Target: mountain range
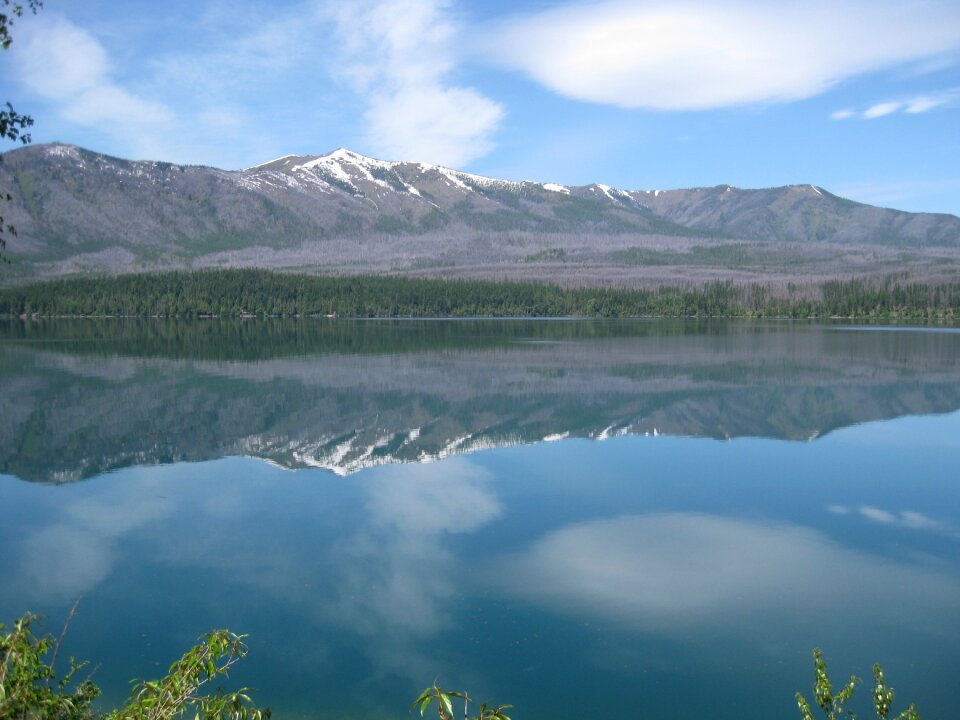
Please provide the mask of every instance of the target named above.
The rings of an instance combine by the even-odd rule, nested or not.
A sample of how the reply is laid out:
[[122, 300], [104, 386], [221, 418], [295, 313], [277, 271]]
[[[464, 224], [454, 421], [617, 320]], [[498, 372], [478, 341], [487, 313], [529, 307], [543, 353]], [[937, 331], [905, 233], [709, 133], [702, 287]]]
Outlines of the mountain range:
[[5, 249], [11, 262], [1, 270], [0, 279], [11, 282], [58, 275], [210, 267], [261, 267], [317, 273], [380, 273], [500, 279], [542, 279], [568, 284], [635, 286], [725, 278], [746, 281], [821, 280], [832, 277], [903, 272], [926, 279], [956, 276], [960, 263], [960, 218], [944, 214], [902, 212], [853, 202], [810, 184], [764, 189], [741, 189], [728, 186], [674, 190], [624, 190], [601, 184], [578, 186], [493, 179], [425, 163], [379, 161], [342, 148], [322, 156], [287, 156], [239, 171], [114, 158], [65, 144], [29, 146], [2, 155], [0, 186], [13, 196], [3, 216], [19, 230]]

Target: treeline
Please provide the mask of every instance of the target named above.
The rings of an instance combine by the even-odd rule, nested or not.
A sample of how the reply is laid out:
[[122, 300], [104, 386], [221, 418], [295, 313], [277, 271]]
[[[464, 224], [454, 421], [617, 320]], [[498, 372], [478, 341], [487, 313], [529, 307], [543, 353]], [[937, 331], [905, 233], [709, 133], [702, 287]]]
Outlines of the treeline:
[[819, 297], [774, 296], [766, 286], [716, 282], [694, 287], [666, 287], [653, 290], [623, 290], [596, 288], [567, 289], [546, 284], [404, 278], [376, 276], [329, 277], [287, 274], [250, 269], [173, 272], [55, 280], [0, 290], [0, 316], [27, 316], [234, 317], [246, 315], [282, 317], [336, 315], [344, 317], [753, 317], [898, 319], [911, 320], [960, 320], [960, 283], [908, 284], [892, 281], [876, 284], [859, 281], [830, 281], [819, 287]]
[[444, 320], [414, 319], [374, 321], [342, 318], [338, 320], [319, 318], [307, 323], [293, 318], [269, 318], [254, 323], [238, 317], [223, 317], [213, 321], [195, 322], [188, 318], [91, 318], [81, 323], [69, 318], [51, 318], [41, 322], [22, 322], [14, 318], [0, 319], [0, 343], [31, 343], [57, 340], [60, 348], [72, 355], [159, 357], [182, 360], [247, 361], [302, 355], [340, 354], [363, 355], [414, 353], [447, 350], [477, 350], [511, 346], [519, 342], [550, 342], [668, 336], [672, 335], [724, 333], [728, 324], [722, 320], [685, 321], [645, 323], [575, 319], [556, 323], [493, 318]]

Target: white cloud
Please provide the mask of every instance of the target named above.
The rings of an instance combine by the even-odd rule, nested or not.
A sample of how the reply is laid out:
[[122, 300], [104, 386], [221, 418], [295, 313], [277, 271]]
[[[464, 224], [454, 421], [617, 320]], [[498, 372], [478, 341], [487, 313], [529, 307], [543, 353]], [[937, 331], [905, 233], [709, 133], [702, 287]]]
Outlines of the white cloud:
[[914, 98], [907, 102], [905, 112], [911, 114], [923, 113], [946, 104], [951, 100], [950, 96], [945, 94], [940, 96], [923, 96]]
[[65, 117], [80, 124], [94, 126], [106, 123], [116, 123], [126, 127], [144, 128], [170, 122], [174, 117], [167, 107], [161, 103], [145, 100], [113, 84], [102, 84], [77, 95], [62, 108]]
[[501, 107], [470, 88], [444, 87], [437, 85], [411, 85], [397, 92], [388, 92], [371, 97], [366, 115], [369, 137], [375, 152], [389, 159], [427, 161], [449, 166], [459, 167], [489, 152], [494, 146], [490, 136], [504, 115]]
[[892, 100], [876, 103], [861, 112], [856, 111], [848, 108], [836, 111], [830, 115], [831, 119], [840, 120], [856, 117], [864, 119], [874, 119], [901, 112], [909, 114], [918, 114], [925, 113], [933, 109], [950, 105], [960, 96], [960, 90], [954, 88], [933, 94], [922, 95], [904, 99]]
[[63, 18], [43, 15], [29, 26], [25, 26], [16, 46], [13, 56], [18, 61], [20, 78], [38, 94], [49, 99], [59, 99], [65, 96], [71, 97], [97, 87], [106, 81], [109, 66], [104, 49], [89, 33]]
[[944, 100], [936, 98], [919, 97], [921, 98], [916, 98], [909, 103], [904, 110], [906, 113], [913, 114], [923, 113], [928, 111], [943, 104]]
[[863, 117], [867, 119], [873, 119], [892, 114], [903, 108], [903, 103], [894, 101], [888, 102], [878, 103], [870, 107], [863, 113]]
[[459, 31], [449, 18], [447, 0], [385, 0], [378, 2], [361, 2], [338, 6], [334, 11], [343, 53], [343, 67], [339, 73], [366, 101], [366, 136], [372, 153], [388, 159], [426, 161], [459, 167], [487, 153], [493, 147], [492, 136], [504, 114], [502, 106], [474, 89], [448, 83], [446, 77], [456, 64], [455, 43]]
[[[191, 28], [202, 41], [187, 49], [180, 45], [167, 54], [130, 52], [133, 41], [125, 40], [125, 63], [116, 62], [97, 34], [58, 14], [46, 11], [25, 24], [9, 57], [15, 66], [13, 74], [29, 92], [50, 102], [48, 107], [35, 109], [39, 122], [49, 139], [68, 140], [79, 130], [80, 137], [97, 137], [96, 148], [126, 157], [229, 166], [236, 165], [238, 155], [245, 159], [277, 154], [282, 141], [263, 120], [261, 105], [252, 113], [243, 96], [256, 80], [257, 88], [276, 82], [277, 75], [288, 72], [312, 30], [325, 21], [319, 13], [295, 23], [291, 12], [278, 12], [274, 18], [250, 30], [241, 23], [233, 6]], [[124, 33], [108, 26], [99, 26], [104, 38], [116, 38]]]
[[923, 13], [912, 5], [890, 0], [815, 0], [805, 3], [764, 3], [753, 0], [691, 0], [675, 3], [608, 1], [596, 3], [580, 3], [519, 18], [508, 22], [491, 52], [559, 94], [576, 99], [631, 108], [667, 110], [699, 110], [753, 103], [789, 101], [813, 96], [852, 76], [907, 62], [916, 62], [960, 48], [960, 5], [940, 0], [925, 3]]
[[45, 14], [24, 29], [13, 58], [17, 66], [17, 74], [31, 91], [53, 103], [63, 117], [79, 125], [91, 127], [110, 126], [114, 131], [132, 138], [154, 135], [174, 120], [174, 112], [163, 103], [147, 100], [115, 83], [107, 52], [95, 37], [86, 30], [55, 14]]

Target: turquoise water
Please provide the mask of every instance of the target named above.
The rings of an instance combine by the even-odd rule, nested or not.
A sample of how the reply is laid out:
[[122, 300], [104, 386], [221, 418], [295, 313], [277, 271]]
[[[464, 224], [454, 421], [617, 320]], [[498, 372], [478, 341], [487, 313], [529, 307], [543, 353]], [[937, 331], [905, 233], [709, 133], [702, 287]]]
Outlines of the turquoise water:
[[204, 630], [223, 626], [249, 634], [250, 655], [230, 679], [257, 688], [256, 697], [279, 717], [407, 717], [409, 702], [431, 681], [514, 706], [517, 720], [622, 714], [645, 718], [770, 718], [796, 714], [792, 693], [812, 685], [810, 650], [822, 646], [837, 680], [881, 661], [902, 702], [917, 701], [924, 719], [957, 717], [960, 699], [954, 668], [960, 645], [960, 334], [782, 324], [635, 322], [116, 323], [5, 327], [0, 334], [0, 509], [0, 618], [8, 622], [27, 609], [45, 613], [55, 631], [76, 597], [83, 597], [65, 652], [95, 659], [107, 703], [124, 697], [129, 678], [156, 676]]

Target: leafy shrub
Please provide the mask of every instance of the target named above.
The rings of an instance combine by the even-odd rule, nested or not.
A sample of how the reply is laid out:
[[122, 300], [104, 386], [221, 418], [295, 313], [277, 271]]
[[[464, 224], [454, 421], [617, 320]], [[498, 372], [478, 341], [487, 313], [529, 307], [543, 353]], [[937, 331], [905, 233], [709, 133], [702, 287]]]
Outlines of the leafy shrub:
[[[849, 710], [844, 711], [844, 706], [851, 698], [856, 687], [861, 681], [857, 676], [851, 676], [841, 690], [835, 694], [827, 673], [827, 668], [821, 649], [815, 649], [813, 653], [815, 678], [813, 693], [817, 704], [824, 712], [827, 720], [837, 720], [845, 715], [853, 720], [857, 720], [855, 714]], [[873, 664], [873, 672], [876, 684], [872, 692], [872, 698], [877, 717], [881, 720], [888, 720], [890, 711], [895, 695], [894, 689], [887, 685], [880, 664]], [[804, 695], [798, 692], [796, 698], [803, 720], [815, 720], [812, 707]], [[895, 717], [894, 720], [921, 720], [916, 708], [912, 703], [908, 708]]]
[[0, 623], [0, 720], [170, 720], [192, 711], [196, 720], [269, 720], [271, 710], [253, 707], [247, 687], [228, 694], [219, 688], [213, 693], [202, 693], [201, 689], [219, 676], [225, 676], [230, 668], [247, 654], [247, 648], [242, 637], [227, 630], [214, 630], [200, 637], [198, 643], [170, 666], [167, 675], [158, 680], [136, 681], [126, 704], [107, 713], [98, 712], [91, 705], [101, 692], [89, 677], [75, 683], [76, 674], [88, 664], [71, 658], [69, 670], [58, 680], [55, 667], [67, 626], [56, 641], [51, 635], [37, 636], [32, 629], [39, 621], [38, 616], [28, 613], [15, 622], [10, 633]]

